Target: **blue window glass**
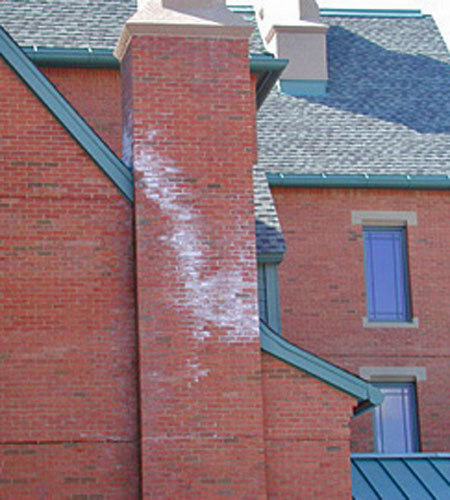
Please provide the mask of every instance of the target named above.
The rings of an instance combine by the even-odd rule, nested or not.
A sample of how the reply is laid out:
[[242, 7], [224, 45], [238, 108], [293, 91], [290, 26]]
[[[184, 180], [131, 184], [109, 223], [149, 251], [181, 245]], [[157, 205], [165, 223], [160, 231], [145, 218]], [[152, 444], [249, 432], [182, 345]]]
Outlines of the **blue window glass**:
[[364, 227], [364, 249], [368, 320], [375, 322], [406, 322], [411, 320], [408, 275], [406, 243], [406, 228], [384, 227]]
[[413, 383], [377, 383], [378, 388], [384, 394], [385, 398], [382, 404], [374, 409], [375, 451], [379, 453], [409, 453], [418, 451], [418, 436], [417, 413], [415, 387]]

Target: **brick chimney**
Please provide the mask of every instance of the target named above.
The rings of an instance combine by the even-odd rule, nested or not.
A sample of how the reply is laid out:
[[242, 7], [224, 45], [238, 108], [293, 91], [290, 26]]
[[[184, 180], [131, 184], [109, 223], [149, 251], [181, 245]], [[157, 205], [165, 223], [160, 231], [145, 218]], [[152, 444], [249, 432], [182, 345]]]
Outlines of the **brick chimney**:
[[309, 95], [321, 95], [325, 93], [328, 79], [326, 41], [326, 36], [328, 27], [320, 22], [318, 6], [316, 0], [282, 0], [283, 7], [280, 9], [280, 0], [255, 0], [255, 7], [258, 23], [266, 48], [278, 57], [289, 59], [289, 63], [280, 82], [281, 90], [287, 93], [298, 96]]
[[249, 75], [248, 38], [251, 30], [241, 19], [226, 8], [224, 0], [152, 0], [139, 3], [139, 10], [126, 24], [116, 50], [121, 63], [124, 121], [124, 159], [135, 168], [135, 216], [137, 276], [142, 481], [144, 498], [265, 498], [262, 399], [253, 203], [252, 170], [254, 151], [255, 104]]

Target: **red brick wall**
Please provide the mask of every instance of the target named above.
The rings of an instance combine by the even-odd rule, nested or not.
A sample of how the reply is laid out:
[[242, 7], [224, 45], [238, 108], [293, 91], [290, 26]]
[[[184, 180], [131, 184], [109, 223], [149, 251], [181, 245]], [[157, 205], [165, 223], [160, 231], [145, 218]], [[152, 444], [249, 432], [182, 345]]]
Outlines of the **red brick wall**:
[[136, 498], [138, 487], [135, 327], [132, 234], [132, 209], [111, 182], [7, 66], [0, 61], [0, 240], [0, 465], [0, 498], [8, 499], [69, 498]]
[[[252, 177], [254, 150], [254, 105], [248, 65], [247, 40], [204, 39], [141, 36], [133, 39], [122, 67], [126, 124], [133, 127], [124, 131], [135, 139], [133, 153], [136, 178], [136, 211], [138, 306], [141, 382], [144, 495], [149, 498], [265, 498], [261, 371], [257, 309], [256, 271]], [[128, 108], [132, 101], [133, 113]]]
[[[274, 194], [288, 248], [285, 260], [280, 267], [280, 283], [283, 333], [291, 341], [356, 373], [361, 366], [426, 366], [428, 380], [418, 383], [418, 400], [422, 451], [441, 451], [450, 449], [450, 437], [446, 429], [450, 416], [448, 404], [449, 354], [450, 267], [448, 263], [448, 249], [450, 245], [450, 199], [447, 192], [378, 190], [356, 190], [275, 188]], [[366, 315], [362, 233], [362, 227], [351, 224], [351, 210], [417, 211], [418, 225], [408, 227], [408, 245], [413, 314], [420, 320], [419, 329], [378, 329], [362, 327], [362, 318]], [[371, 444], [372, 424], [368, 415], [354, 419], [354, 451], [373, 451]]]
[[267, 354], [263, 354], [264, 420], [266, 459], [267, 494], [269, 499], [351, 499], [350, 438], [349, 424], [355, 400]]
[[114, 152], [120, 157], [122, 148], [121, 137], [121, 94], [120, 71], [108, 69], [62, 68], [49, 68], [41, 68], [41, 70], [67, 99]]

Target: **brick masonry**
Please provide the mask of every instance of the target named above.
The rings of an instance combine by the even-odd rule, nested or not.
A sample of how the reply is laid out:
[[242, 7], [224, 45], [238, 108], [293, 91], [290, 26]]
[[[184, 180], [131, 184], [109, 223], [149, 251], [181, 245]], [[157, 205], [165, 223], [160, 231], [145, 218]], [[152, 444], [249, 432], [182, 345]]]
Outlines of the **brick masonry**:
[[45, 67], [40, 69], [64, 96], [69, 100], [72, 105], [91, 126], [110, 148], [120, 157], [122, 148], [121, 133], [121, 94], [120, 71], [112, 69], [98, 69]]
[[0, 429], [0, 497], [9, 499], [72, 498], [86, 494], [99, 498], [136, 498], [138, 482], [135, 321], [132, 233], [132, 210], [117, 189], [4, 62], [0, 61], [0, 259], [0, 368]]
[[257, 304], [255, 241], [253, 205], [252, 168], [255, 150], [255, 108], [248, 66], [248, 45], [245, 39], [204, 39], [142, 35], [132, 39], [122, 65], [124, 97], [124, 137], [129, 139], [129, 147], [124, 148], [124, 158], [134, 158], [136, 203], [135, 202], [141, 404], [143, 489], [145, 498], [265, 498], [262, 389]]
[[[357, 374], [361, 366], [426, 366], [428, 379], [417, 384], [420, 429], [422, 451], [444, 451], [450, 448], [449, 434], [445, 432], [450, 416], [448, 404], [448, 382], [450, 374], [448, 333], [450, 325], [448, 314], [450, 307], [450, 269], [448, 265], [448, 248], [450, 244], [450, 199], [446, 192], [428, 191], [307, 189], [275, 188], [274, 194], [288, 248], [285, 259], [280, 268], [280, 283], [283, 333], [289, 340]], [[351, 210], [417, 211], [418, 225], [408, 227], [408, 248], [413, 315], [419, 318], [420, 327], [416, 329], [385, 329], [363, 328], [361, 319], [366, 315], [363, 257], [362, 226], [352, 225]], [[369, 414], [353, 420], [353, 451], [364, 452], [373, 451], [372, 422]]]
[[267, 354], [263, 354], [264, 419], [266, 465], [267, 497], [271, 499], [351, 499], [350, 438], [349, 424], [353, 411], [355, 400]]
[[[132, 45], [123, 65], [125, 158], [136, 166], [136, 250], [133, 241], [133, 208], [78, 145], [5, 64], [0, 62], [0, 235], [1, 392], [0, 497], [7, 499], [66, 498], [72, 500], [130, 499], [143, 498], [306, 498], [311, 497], [346, 498], [350, 497], [349, 422], [354, 400], [260, 351], [256, 294], [256, 268], [251, 173], [256, 152], [254, 121], [254, 88], [248, 74], [247, 46], [243, 41], [141, 39]], [[115, 152], [121, 152], [120, 82], [116, 71], [45, 67], [44, 72]], [[139, 283], [138, 346], [136, 329], [135, 278]], [[141, 416], [137, 399], [138, 351], [140, 355]], [[142, 424], [142, 448], [139, 442], [138, 418]], [[146, 63], [136, 70], [135, 63], [145, 56]]]

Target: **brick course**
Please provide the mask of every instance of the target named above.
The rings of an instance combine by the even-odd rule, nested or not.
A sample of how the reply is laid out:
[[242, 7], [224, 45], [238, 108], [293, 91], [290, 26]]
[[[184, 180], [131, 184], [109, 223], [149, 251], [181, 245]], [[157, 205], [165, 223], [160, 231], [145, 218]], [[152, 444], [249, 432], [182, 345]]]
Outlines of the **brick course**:
[[[0, 498], [72, 498], [76, 494], [106, 495], [110, 498], [125, 498], [124, 491], [133, 499], [137, 494], [137, 408], [134, 287], [131, 207], [110, 181], [4, 62], [0, 61], [0, 244], [1, 381], [0, 402], [2, 410], [0, 416], [2, 466], [0, 472]], [[63, 479], [67, 477], [79, 478], [68, 482]], [[80, 476], [90, 478], [85, 485]], [[65, 485], [63, 495], [58, 485]]]
[[141, 35], [132, 39], [122, 65], [124, 97], [125, 136], [131, 140], [124, 150], [125, 157], [133, 156], [136, 198], [135, 204], [141, 399], [143, 489], [145, 498], [265, 498], [261, 373], [257, 303], [255, 240], [253, 207], [252, 168], [254, 153], [255, 110], [248, 66], [247, 40], [205, 39]]
[[122, 148], [121, 137], [121, 95], [120, 72], [113, 69], [46, 67], [40, 69], [55, 86], [69, 101], [72, 105], [91, 126], [110, 148], [120, 157]]
[[[123, 65], [125, 158], [136, 166], [136, 250], [133, 246], [133, 210], [111, 182], [6, 65], [0, 62], [0, 138], [0, 231], [1, 235], [0, 312], [2, 317], [1, 378], [0, 498], [8, 499], [63, 498], [78, 500], [139, 498], [142, 478], [144, 498], [346, 498], [350, 497], [349, 422], [354, 400], [266, 354], [261, 365], [257, 308], [252, 173], [255, 155], [254, 88], [248, 73], [247, 47], [245, 41], [140, 38], [133, 42]], [[119, 151], [120, 112], [114, 103], [108, 112], [108, 102], [117, 98], [117, 75], [114, 71], [48, 68], [44, 71], [114, 150]], [[142, 441], [140, 450], [138, 422], [137, 365], [140, 369]], [[138, 283], [138, 346], [136, 339], [135, 277]]]
[[351, 475], [349, 455], [350, 451], [350, 433], [349, 424], [353, 411], [355, 400], [267, 354], [263, 354], [264, 420], [267, 488], [267, 494], [269, 499], [351, 499]]
[[[288, 248], [285, 260], [280, 267], [280, 282], [283, 334], [291, 341], [357, 374], [360, 366], [426, 366], [428, 379], [418, 383], [418, 401], [422, 451], [444, 451], [450, 448], [450, 438], [444, 430], [450, 418], [450, 411], [447, 403], [449, 371], [448, 312], [450, 305], [450, 270], [448, 263], [450, 199], [445, 191], [427, 191], [274, 188], [274, 194]], [[417, 211], [418, 225], [408, 227], [408, 247], [413, 315], [419, 318], [419, 329], [378, 329], [362, 327], [362, 318], [366, 314], [363, 260], [362, 226], [352, 225], [351, 210]], [[372, 425], [369, 415], [358, 417], [353, 423], [353, 451], [372, 451]]]

